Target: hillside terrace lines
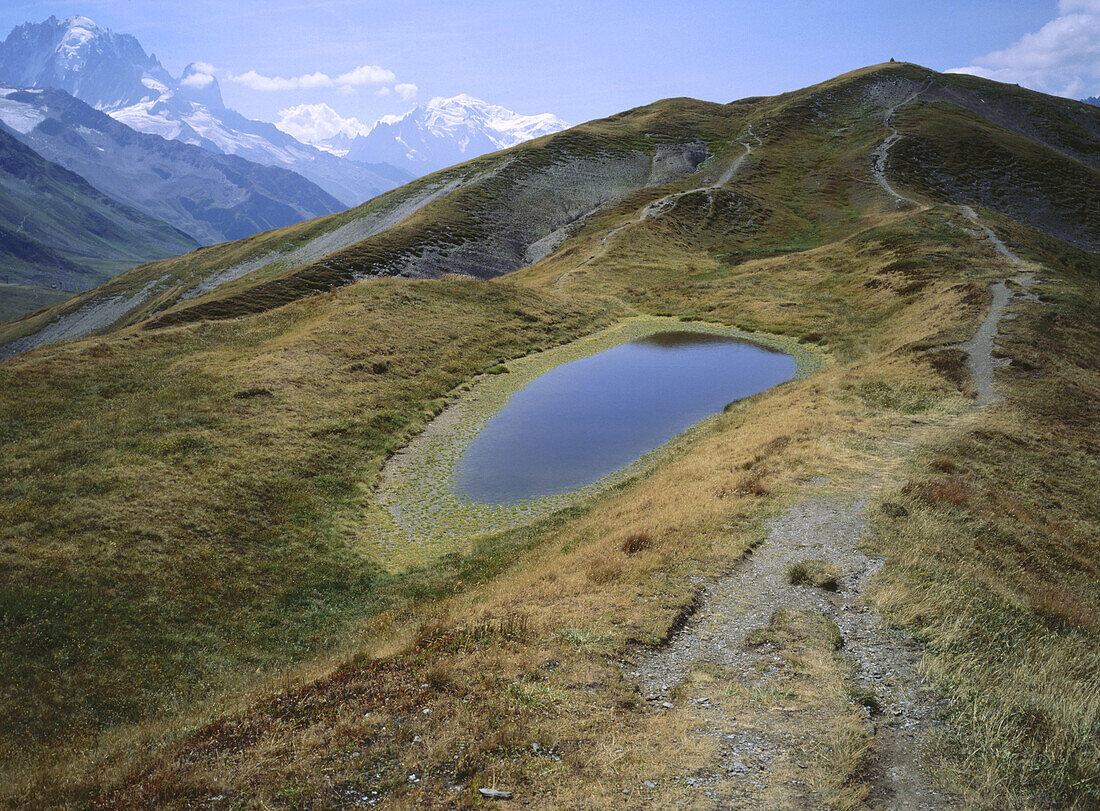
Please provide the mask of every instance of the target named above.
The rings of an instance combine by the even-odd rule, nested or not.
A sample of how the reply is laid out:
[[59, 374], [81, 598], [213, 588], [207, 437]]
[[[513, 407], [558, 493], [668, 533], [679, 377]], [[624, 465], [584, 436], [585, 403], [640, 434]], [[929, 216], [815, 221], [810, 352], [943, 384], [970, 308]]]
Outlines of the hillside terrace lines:
[[754, 139], [758, 147], [763, 145], [763, 141], [753, 132], [751, 124], [737, 141], [744, 147], [745, 152], [734, 159], [727, 169], [713, 185], [668, 194], [644, 206], [637, 217], [608, 231], [600, 240], [600, 248], [575, 268], [559, 275], [554, 284], [555, 289], [562, 289], [564, 282], [572, 273], [595, 260], [605, 248], [611, 238], [627, 228], [649, 220], [658, 218], [674, 204], [676, 200], [687, 195], [698, 193], [708, 194], [713, 207], [713, 193], [727, 185], [740, 170], [744, 162], [753, 153], [753, 147], [748, 138]]

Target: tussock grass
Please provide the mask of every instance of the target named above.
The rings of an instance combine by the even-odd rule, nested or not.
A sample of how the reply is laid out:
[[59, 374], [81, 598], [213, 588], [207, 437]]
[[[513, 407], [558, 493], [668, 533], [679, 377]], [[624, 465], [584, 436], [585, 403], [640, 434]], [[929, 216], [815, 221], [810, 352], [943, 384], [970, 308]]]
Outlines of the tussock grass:
[[361, 484], [372, 481], [386, 456], [439, 407], [439, 398], [493, 361], [573, 337], [607, 317], [607, 310], [507, 286], [426, 282], [362, 285], [246, 323], [228, 322], [46, 348], [0, 366], [0, 482], [0, 531], [7, 630], [0, 660], [4, 717], [0, 729], [6, 763], [48, 762], [57, 747], [77, 753], [112, 728], [185, 712], [209, 694], [245, 688], [274, 670], [319, 654], [347, 638], [354, 623], [396, 604], [429, 597], [455, 567], [392, 578], [351, 544], [345, 516], [357, 508]]
[[[759, 540], [753, 524], [809, 475], [863, 474], [870, 462], [856, 442], [892, 435], [908, 401], [901, 397], [871, 408], [852, 385], [863, 379], [883, 381], [902, 390], [917, 384], [930, 400], [921, 420], [941, 420], [965, 402], [955, 386], [926, 364], [921, 350], [893, 351], [917, 341], [935, 342], [940, 334], [975, 317], [962, 290], [932, 284], [904, 309], [893, 293], [849, 315], [837, 330], [856, 360], [833, 364], [814, 375], [733, 405], [653, 468], [548, 519], [477, 541], [468, 578], [442, 576], [458, 560], [440, 560], [439, 587], [422, 588], [404, 612], [387, 613], [391, 623], [372, 626], [360, 650], [373, 652], [395, 675], [373, 692], [397, 709], [378, 725], [407, 728], [432, 746], [403, 748], [357, 726], [334, 733], [336, 702], [331, 673], [318, 672], [315, 690], [328, 697], [305, 726], [269, 732], [275, 744], [231, 746], [228, 740], [206, 749], [200, 738], [184, 741], [154, 761], [148, 778], [130, 781], [119, 797], [138, 802], [155, 795], [170, 801], [183, 791], [240, 793], [261, 802], [292, 795], [297, 804], [327, 798], [319, 773], [360, 784], [365, 773], [354, 761], [333, 760], [331, 752], [366, 751], [389, 796], [398, 803], [418, 797], [450, 797], [450, 786], [501, 785], [549, 803], [606, 804], [622, 799], [622, 789], [657, 781], [670, 797], [687, 798], [685, 785], [674, 781], [712, 756], [688, 733], [690, 718], [646, 713], [612, 657], [631, 644], [658, 644], [694, 599], [698, 574], [719, 571]], [[864, 732], [841, 665], [830, 649], [812, 653], [836, 673], [823, 693], [822, 680], [807, 679], [805, 701], [829, 708], [815, 780], [828, 796], [863, 796], [856, 774]], [[457, 704], [433, 705], [428, 716], [398, 700], [406, 683], [460, 690]], [[470, 631], [485, 618], [526, 617], [529, 636], [516, 641]], [[798, 287], [820, 259], [814, 252], [804, 258], [782, 257], [791, 270], [784, 293], [811, 302], [816, 292]], [[656, 542], [631, 554], [623, 546], [628, 534], [645, 531]], [[386, 752], [403, 751], [404, 768], [431, 776], [414, 785]], [[849, 264], [853, 287], [883, 259]], [[678, 259], [649, 282], [659, 288], [685, 269]], [[738, 489], [741, 478], [758, 473], [769, 495]], [[771, 314], [774, 290], [760, 293], [759, 312]], [[260, 723], [267, 711], [257, 705], [239, 723]], [[772, 719], [773, 706], [753, 702], [762, 719]], [[671, 745], [683, 750], [675, 763], [663, 756]], [[846, 256], [850, 248], [842, 244], [830, 249]]]
[[818, 560], [803, 560], [791, 565], [787, 572], [787, 581], [794, 585], [802, 585], [816, 587], [831, 591], [837, 591], [840, 585], [839, 575], [835, 567], [826, 561]]

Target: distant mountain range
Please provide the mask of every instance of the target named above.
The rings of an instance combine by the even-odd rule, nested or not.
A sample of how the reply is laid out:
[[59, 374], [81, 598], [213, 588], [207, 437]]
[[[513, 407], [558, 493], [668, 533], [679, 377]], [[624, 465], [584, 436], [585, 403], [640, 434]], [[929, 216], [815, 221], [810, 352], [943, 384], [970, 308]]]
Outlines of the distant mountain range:
[[85, 17], [51, 18], [17, 26], [0, 45], [0, 132], [5, 163], [0, 169], [0, 186], [9, 196], [0, 203], [0, 320], [94, 285], [140, 262], [188, 251], [198, 245], [237, 239], [346, 209], [430, 172], [567, 127], [554, 115], [523, 116], [465, 95], [434, 100], [399, 117], [388, 117], [357, 137], [307, 145], [269, 123], [249, 119], [226, 107], [212, 67], [192, 62], [177, 79], [131, 35], [115, 33]]
[[1100, 96], [1096, 96], [1082, 99], [1083, 102], [1096, 106], [1100, 107]]
[[61, 90], [19, 89], [0, 85], [0, 121], [13, 135], [44, 157], [78, 174], [101, 191], [190, 235], [201, 244], [210, 244], [249, 235], [344, 209], [342, 203], [298, 174], [282, 168], [263, 166], [235, 156], [217, 154], [194, 146], [135, 131]]
[[317, 145], [353, 160], [373, 160], [388, 163], [420, 176], [532, 139], [567, 129], [571, 125], [549, 113], [525, 116], [461, 93], [453, 98], [435, 98], [399, 117], [380, 120], [364, 135], [353, 137], [342, 135]]
[[4, 130], [0, 129], [0, 287], [0, 319], [19, 313], [22, 301], [49, 303], [40, 293], [54, 291], [54, 300], [96, 286], [140, 262], [172, 256], [194, 249], [198, 244], [187, 235], [157, 219], [108, 197], [75, 173], [45, 159]]
[[391, 166], [373, 166], [343, 159], [300, 142], [268, 123], [250, 120], [224, 106], [217, 81], [205, 64], [191, 63], [178, 79], [173, 78], [154, 55], [147, 55], [136, 38], [104, 29], [86, 17], [72, 17], [60, 20], [52, 16], [45, 21], [17, 26], [0, 46], [0, 81], [18, 86], [61, 89], [136, 130], [199, 146], [209, 151], [242, 157], [257, 163], [289, 169], [309, 179], [346, 205], [354, 205], [410, 180], [411, 176]]

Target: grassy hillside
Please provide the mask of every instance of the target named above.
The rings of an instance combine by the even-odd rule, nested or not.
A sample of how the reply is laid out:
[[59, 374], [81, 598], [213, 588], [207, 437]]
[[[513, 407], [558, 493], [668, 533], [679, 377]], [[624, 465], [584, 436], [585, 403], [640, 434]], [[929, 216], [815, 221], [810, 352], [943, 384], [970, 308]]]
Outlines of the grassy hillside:
[[[165, 283], [102, 336], [39, 348], [0, 364], [0, 595], [5, 632], [0, 647], [0, 742], [9, 797], [41, 803], [334, 806], [380, 799], [391, 804], [476, 805], [478, 786], [509, 786], [541, 806], [608, 807], [650, 781], [664, 804], [701, 802], [690, 781], [713, 763], [719, 743], [699, 743], [687, 695], [733, 704], [735, 716], [809, 740], [798, 755], [799, 802], [853, 808], [876, 802], [874, 728], [845, 653], [819, 615], [777, 614], [762, 639], [782, 662], [777, 678], [751, 690], [719, 667], [698, 666], [667, 713], [647, 702], [620, 661], [669, 638], [697, 604], [700, 583], [719, 576], [762, 539], [761, 521], [821, 485], [846, 494], [880, 481], [901, 513], [875, 520], [868, 542], [887, 562], [873, 599], [883, 612], [921, 637], [937, 687], [952, 698], [951, 724], [933, 759], [942, 786], [978, 805], [1087, 807], [1100, 801], [1095, 567], [1096, 331], [1100, 261], [1088, 249], [1094, 168], [1086, 161], [1092, 119], [1036, 93], [895, 64], [865, 69], [796, 93], [723, 105], [674, 99], [623, 113], [419, 180], [349, 212], [137, 268], [84, 298], [6, 327], [3, 342], [79, 306], [163, 278]], [[670, 315], [785, 336], [815, 347], [828, 359], [823, 371], [736, 404], [644, 473], [529, 527], [472, 539], [470, 553], [394, 574], [371, 558], [362, 534], [381, 464], [480, 373], [508, 359], [583, 336], [631, 314]], [[1043, 303], [1016, 305], [997, 350], [1014, 360], [998, 377], [999, 404], [976, 411], [963, 349], [990, 305], [990, 285], [1019, 272], [960, 207], [964, 202], [1033, 266]], [[990, 167], [968, 156], [974, 142], [1005, 150], [1001, 171], [1051, 216], [1034, 218], [1001, 193], [973, 197]], [[898, 207], [876, 179], [871, 156], [887, 136], [882, 112], [926, 88], [893, 117], [903, 136], [888, 155], [887, 176], [913, 203]], [[247, 272], [183, 301], [179, 295], [228, 267], [251, 260]], [[529, 239], [565, 229], [548, 255], [523, 267]], [[281, 257], [324, 238], [334, 250], [299, 266]], [[402, 213], [389, 227], [347, 245], [329, 235], [361, 233]], [[404, 275], [464, 272], [436, 279], [373, 278], [395, 268]], [[967, 93], [981, 93], [996, 111], [978, 117]], [[757, 804], [790, 805], [794, 794], [755, 795]], [[582, 190], [620, 184], [601, 205]], [[689, 168], [661, 175], [659, 155]], [[479, 250], [489, 276], [470, 279]]]

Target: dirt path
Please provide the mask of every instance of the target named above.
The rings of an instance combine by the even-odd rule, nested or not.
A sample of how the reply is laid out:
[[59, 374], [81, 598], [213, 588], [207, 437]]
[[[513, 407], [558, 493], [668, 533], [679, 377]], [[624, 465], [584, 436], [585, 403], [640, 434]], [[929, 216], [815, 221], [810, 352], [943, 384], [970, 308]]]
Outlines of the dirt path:
[[679, 198], [689, 194], [702, 193], [712, 194], [731, 181], [753, 150], [753, 145], [748, 142], [750, 138], [754, 140], [757, 146], [762, 146], [762, 141], [753, 133], [751, 124], [744, 134], [738, 141], [746, 151], [736, 158], [718, 180], [711, 186], [673, 193], [662, 197], [646, 205], [639, 213], [638, 217], [608, 231], [601, 239], [599, 249], [574, 268], [559, 275], [553, 284], [555, 289], [562, 289], [565, 282], [572, 274], [589, 264], [602, 253], [610, 239], [620, 232], [629, 227], [659, 216]]
[[975, 407], [982, 407], [996, 402], [1000, 397], [993, 388], [995, 370], [1008, 365], [1008, 359], [995, 358], [996, 340], [1002, 321], [1013, 316], [1005, 311], [1015, 301], [1038, 301], [1037, 297], [1029, 291], [1036, 281], [1034, 274], [1027, 269], [1027, 264], [1011, 251], [991, 229], [979, 222], [976, 212], [969, 206], [961, 206], [961, 211], [978, 226], [978, 234], [983, 234], [990, 240], [997, 252], [1007, 258], [1019, 271], [1010, 279], [1018, 286], [1016, 290], [1010, 289], [1008, 280], [995, 282], [991, 287], [992, 300], [988, 313], [972, 338], [961, 346], [968, 355], [968, 370], [977, 392]]
[[[723, 668], [750, 694], [765, 696], [778, 689], [781, 703], [782, 666], [765, 652], [746, 642], [752, 633], [766, 628], [779, 609], [814, 611], [832, 620], [843, 635], [843, 649], [854, 663], [856, 679], [865, 694], [873, 695], [878, 709], [866, 719], [873, 736], [875, 755], [868, 777], [872, 799], [893, 808], [945, 808], [954, 804], [933, 787], [925, 767], [927, 742], [944, 708], [918, 673], [919, 647], [893, 630], [864, 601], [865, 588], [882, 563], [860, 552], [857, 543], [865, 527], [868, 502], [889, 483], [882, 479], [861, 481], [853, 493], [830, 493], [822, 480], [805, 499], [766, 523], [766, 540], [727, 576], [703, 587], [701, 605], [685, 628], [665, 647], [641, 654], [629, 665], [642, 693], [651, 701], [683, 706], [685, 678], [700, 665]], [[790, 772], [805, 767], [805, 743], [793, 730], [808, 730], [813, 722], [789, 724], [777, 718], [766, 721], [707, 699], [686, 699], [700, 717], [699, 734], [717, 739], [721, 762], [691, 782], [707, 799], [732, 801], [746, 807], [816, 801]], [[791, 565], [803, 559], [828, 560], [841, 575], [837, 592], [789, 584], [786, 574]]]
[[[812, 768], [806, 766], [807, 736], [829, 733], [819, 723], [826, 704], [784, 704], [791, 673], [781, 657], [754, 644], [754, 636], [766, 631], [784, 608], [825, 617], [836, 624], [858, 693], [870, 697], [865, 717], [874, 752], [861, 777], [870, 793], [866, 800], [893, 809], [951, 808], [959, 802], [935, 789], [929, 774], [929, 748], [945, 706], [920, 674], [921, 648], [914, 640], [890, 628], [866, 600], [866, 590], [882, 563], [859, 550], [859, 539], [867, 524], [867, 509], [897, 482], [884, 474], [862, 480], [845, 491], [833, 491], [824, 479], [809, 483], [803, 499], [764, 524], [765, 541], [721, 579], [700, 585], [699, 607], [681, 630], [661, 649], [640, 651], [624, 665], [646, 699], [670, 711], [689, 711], [697, 719], [696, 734], [717, 741], [718, 762], [689, 778], [688, 785], [702, 793], [701, 804], [780, 807], [818, 803], [821, 799], [810, 788]], [[963, 205], [962, 212], [978, 226], [972, 233], [987, 239], [1019, 272], [992, 285], [993, 303], [972, 339], [964, 344], [980, 407], [995, 402], [994, 371], [1004, 363], [995, 357], [996, 339], [1003, 321], [1014, 316], [1006, 310], [1017, 300], [1038, 301], [1029, 289], [1036, 279], [1028, 264], [1015, 255], [993, 231], [980, 223], [973, 209]], [[729, 692], [757, 697], [756, 706], [691, 695], [694, 676], [707, 667], [719, 669], [736, 684]], [[838, 572], [840, 587], [835, 591], [789, 584], [788, 570], [801, 560], [824, 560]], [[915, 443], [911, 440], [899, 443], [897, 462]]]
[[893, 198], [896, 209], [912, 206], [914, 202], [897, 193], [890, 184], [886, 177], [886, 169], [890, 149], [902, 136], [893, 125], [892, 120], [894, 115], [898, 109], [914, 101], [931, 86], [933, 80], [929, 79], [928, 84], [901, 101], [886, 110], [884, 117], [884, 125], [890, 129], [891, 133], [874, 152], [872, 158], [872, 165], [874, 176], [879, 185]]

